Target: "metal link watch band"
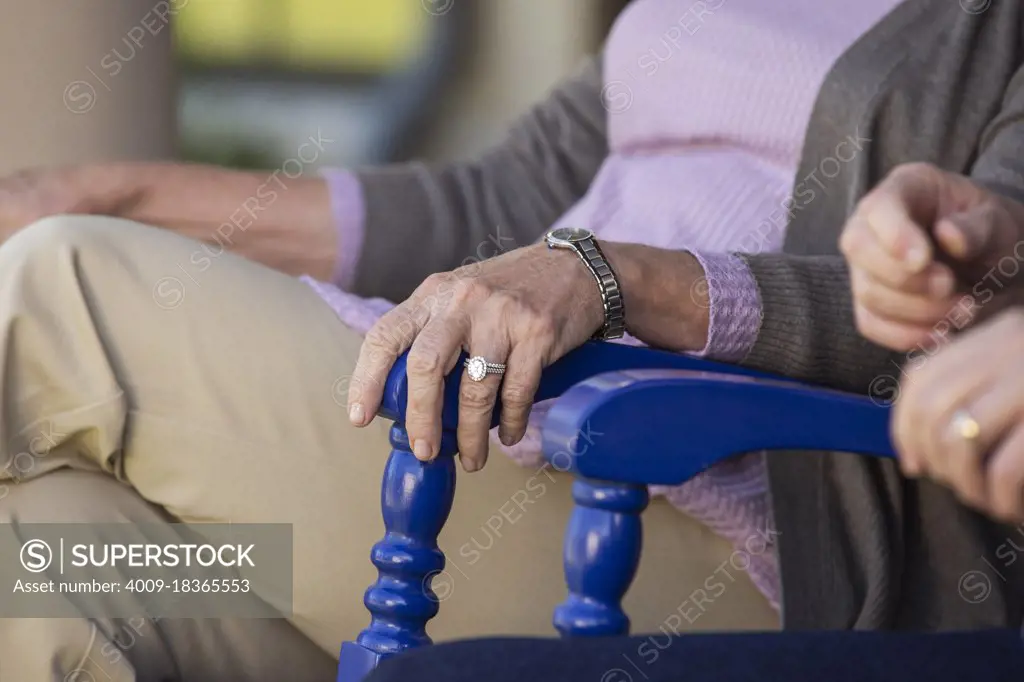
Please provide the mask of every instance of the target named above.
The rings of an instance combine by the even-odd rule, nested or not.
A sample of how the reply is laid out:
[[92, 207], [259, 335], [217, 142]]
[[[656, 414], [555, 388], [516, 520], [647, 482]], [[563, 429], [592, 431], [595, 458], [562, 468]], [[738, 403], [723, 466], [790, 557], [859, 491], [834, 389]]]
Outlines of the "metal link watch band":
[[575, 251], [594, 276], [599, 288], [604, 306], [605, 318], [605, 323], [601, 330], [594, 334], [594, 338], [604, 340], [621, 338], [625, 331], [625, 319], [622, 292], [617, 278], [604, 256], [595, 239], [589, 238], [574, 243]]

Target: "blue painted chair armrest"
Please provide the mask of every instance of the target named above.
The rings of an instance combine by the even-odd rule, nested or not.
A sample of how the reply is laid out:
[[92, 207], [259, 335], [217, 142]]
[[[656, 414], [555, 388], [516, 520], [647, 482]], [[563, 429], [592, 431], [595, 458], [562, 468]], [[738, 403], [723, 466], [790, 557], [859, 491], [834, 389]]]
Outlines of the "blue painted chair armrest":
[[[620, 370], [655, 369], [687, 370], [770, 378], [771, 375], [728, 364], [694, 358], [690, 356], [647, 348], [602, 342], [588, 342], [545, 369], [536, 397], [537, 402], [559, 396], [577, 384], [599, 374]], [[387, 378], [379, 415], [398, 423], [403, 423], [408, 395], [406, 368], [407, 354], [402, 354], [394, 365]], [[445, 430], [454, 430], [457, 425], [459, 387], [463, 373], [461, 360], [446, 381], [442, 422]], [[500, 408], [500, 404], [495, 411], [495, 426]]]
[[892, 458], [894, 454], [888, 433], [889, 409], [860, 396], [815, 387], [788, 380], [713, 371], [642, 369], [615, 371], [591, 377], [567, 389], [549, 410], [542, 432], [544, 454], [553, 467], [576, 474], [572, 489], [575, 506], [565, 534], [564, 569], [569, 596], [555, 611], [552, 624], [563, 636], [603, 636], [628, 633], [629, 621], [621, 602], [636, 573], [642, 548], [642, 513], [648, 502], [647, 484], [679, 485], [714, 464], [734, 455], [763, 449], [838, 450]]
[[866, 397], [779, 379], [683, 370], [636, 370], [607, 373], [591, 378], [569, 388], [554, 402], [543, 429], [545, 455], [560, 468], [586, 478], [630, 483], [665, 484], [682, 483], [708, 467], [732, 456], [759, 450], [833, 450], [882, 457], [894, 457], [893, 446], [889, 436], [889, 409]]
[[587, 379], [569, 388], [551, 407], [542, 431], [545, 456], [557, 467], [584, 478], [638, 484], [680, 484], [706, 468], [733, 455], [759, 450], [837, 450], [884, 457], [894, 457], [888, 426], [890, 410], [866, 397], [789, 381], [745, 375], [689, 370], [628, 370], [607, 373]]

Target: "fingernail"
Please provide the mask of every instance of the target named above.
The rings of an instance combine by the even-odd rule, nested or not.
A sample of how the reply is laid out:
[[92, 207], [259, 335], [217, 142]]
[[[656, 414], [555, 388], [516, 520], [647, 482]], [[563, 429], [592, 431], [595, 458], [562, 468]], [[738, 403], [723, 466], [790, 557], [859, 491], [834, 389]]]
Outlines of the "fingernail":
[[468, 473], [472, 473], [477, 471], [481, 468], [480, 463], [475, 460], [464, 458], [460, 458], [464, 469]]
[[928, 252], [927, 248], [920, 244], [910, 245], [906, 252], [906, 260], [907, 264], [916, 270], [918, 270], [927, 264], [928, 256]]
[[365, 410], [361, 403], [353, 403], [350, 407], [349, 414], [350, 422], [355, 425], [359, 426], [363, 425], [365, 418]]
[[929, 275], [929, 290], [932, 295], [939, 297], [947, 296], [953, 290], [954, 281], [951, 273], [945, 270], [940, 270]]
[[499, 425], [498, 432], [499, 439], [503, 445], [508, 446], [513, 445], [512, 439], [503, 425]]
[[433, 454], [431, 445], [426, 439], [419, 439], [413, 442], [413, 453], [416, 458], [422, 461], [429, 461], [432, 457]]

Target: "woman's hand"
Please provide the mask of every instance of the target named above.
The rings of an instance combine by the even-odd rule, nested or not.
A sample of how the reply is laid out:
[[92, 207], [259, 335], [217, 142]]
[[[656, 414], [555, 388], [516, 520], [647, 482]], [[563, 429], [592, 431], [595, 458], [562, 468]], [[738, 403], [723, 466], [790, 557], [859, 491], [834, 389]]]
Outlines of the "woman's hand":
[[840, 241], [840, 249], [849, 261], [857, 327], [870, 340], [896, 350], [909, 350], [925, 342], [945, 320], [948, 326], [964, 328], [983, 312], [991, 314], [1005, 304], [1007, 297], [999, 295], [1021, 268], [1020, 260], [1024, 257], [1024, 207], [980, 187], [967, 178], [921, 163], [900, 166], [862, 199], [846, 225]]
[[1024, 521], [1024, 308], [1011, 308], [966, 333], [908, 374], [893, 412], [892, 433], [904, 472], [912, 476], [927, 475], [951, 487], [963, 502], [999, 519], [1016, 522]]
[[[349, 390], [350, 421], [359, 427], [367, 424], [378, 411], [387, 374], [399, 355], [409, 348], [407, 366], [409, 393], [405, 425], [416, 457], [425, 461], [435, 458], [440, 448], [444, 377], [453, 370], [462, 350], [508, 366], [503, 377], [489, 373], [480, 383], [465, 377], [461, 383], [457, 434], [460, 456], [466, 471], [477, 471], [486, 461], [491, 416], [500, 390], [502, 406], [499, 434], [503, 443], [511, 445], [522, 439], [543, 368], [589, 339], [604, 323], [603, 303], [594, 277], [574, 253], [537, 244], [447, 273], [430, 276], [410, 297], [379, 320], [364, 341]], [[685, 252], [671, 252], [634, 245], [602, 242], [603, 252], [622, 283], [627, 326], [643, 340], [658, 339], [659, 345], [682, 349], [701, 349], [707, 333], [706, 302], [692, 300], [693, 283], [704, 274], [695, 258]], [[656, 319], [657, 330], [645, 335], [644, 328]], [[674, 308], [671, 312], [664, 304], [669, 300]]]

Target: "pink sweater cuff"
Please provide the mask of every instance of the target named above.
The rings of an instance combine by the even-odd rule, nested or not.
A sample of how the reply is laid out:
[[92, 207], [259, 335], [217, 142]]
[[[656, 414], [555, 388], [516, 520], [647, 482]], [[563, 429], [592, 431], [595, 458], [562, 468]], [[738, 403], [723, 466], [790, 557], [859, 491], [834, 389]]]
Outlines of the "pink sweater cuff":
[[763, 313], [756, 282], [746, 263], [736, 255], [725, 253], [708, 253], [692, 252], [704, 269], [708, 289], [709, 311], [709, 328], [707, 344], [696, 356], [726, 362], [738, 362], [744, 359], [756, 341]]
[[354, 173], [343, 169], [324, 169], [320, 173], [327, 183], [332, 214], [337, 236], [337, 250], [331, 282], [344, 291], [350, 290], [354, 282], [359, 259], [361, 253], [365, 228], [365, 205], [361, 184]]

